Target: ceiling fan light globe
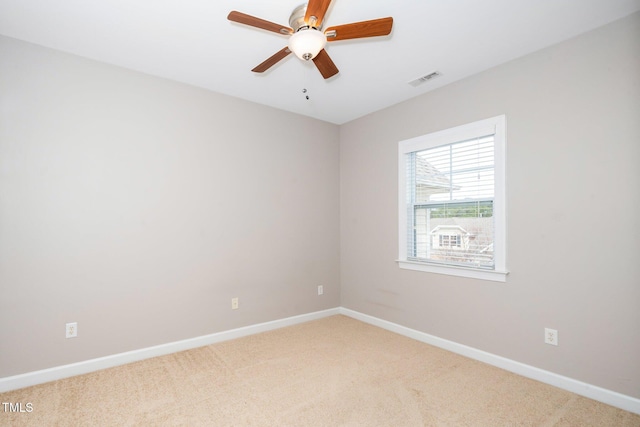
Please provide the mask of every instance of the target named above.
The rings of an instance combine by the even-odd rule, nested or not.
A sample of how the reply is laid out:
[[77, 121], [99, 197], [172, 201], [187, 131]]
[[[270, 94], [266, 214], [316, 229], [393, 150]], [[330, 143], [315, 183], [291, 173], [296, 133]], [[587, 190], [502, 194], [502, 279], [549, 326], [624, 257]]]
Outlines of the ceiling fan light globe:
[[303, 60], [308, 60], [312, 59], [325, 47], [327, 40], [325, 35], [320, 31], [313, 28], [309, 28], [307, 29], [300, 29], [289, 38], [288, 47], [296, 56]]

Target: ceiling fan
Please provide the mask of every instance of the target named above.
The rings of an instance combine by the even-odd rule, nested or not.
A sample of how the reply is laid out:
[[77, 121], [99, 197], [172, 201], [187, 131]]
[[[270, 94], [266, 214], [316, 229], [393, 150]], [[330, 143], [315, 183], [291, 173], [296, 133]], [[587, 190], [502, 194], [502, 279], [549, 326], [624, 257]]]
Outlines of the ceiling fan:
[[253, 72], [262, 73], [293, 52], [302, 60], [312, 60], [324, 78], [327, 79], [337, 74], [339, 70], [324, 49], [326, 42], [389, 35], [394, 21], [392, 17], [383, 18], [329, 27], [322, 33], [323, 19], [332, 0], [309, 0], [308, 4], [301, 5], [294, 9], [289, 19], [290, 27], [284, 26], [249, 15], [236, 11], [230, 12], [227, 18], [231, 21], [274, 32], [289, 37], [288, 45], [254, 68]]

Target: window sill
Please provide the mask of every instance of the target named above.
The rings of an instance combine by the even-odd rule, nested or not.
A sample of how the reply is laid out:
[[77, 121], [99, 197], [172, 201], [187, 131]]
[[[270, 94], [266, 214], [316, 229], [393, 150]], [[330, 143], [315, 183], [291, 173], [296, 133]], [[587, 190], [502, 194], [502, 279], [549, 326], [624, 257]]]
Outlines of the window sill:
[[462, 267], [444, 266], [404, 260], [396, 260], [400, 268], [405, 269], [448, 275], [462, 277], [473, 278], [483, 280], [501, 282], [506, 282], [507, 271], [483, 270]]

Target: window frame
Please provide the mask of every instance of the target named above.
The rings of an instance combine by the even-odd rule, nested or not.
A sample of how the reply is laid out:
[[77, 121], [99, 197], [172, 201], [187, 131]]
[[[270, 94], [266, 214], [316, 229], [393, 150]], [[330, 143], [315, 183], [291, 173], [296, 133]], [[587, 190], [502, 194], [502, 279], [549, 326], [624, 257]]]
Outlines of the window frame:
[[[404, 140], [398, 143], [398, 205], [399, 219], [398, 226], [399, 256], [397, 262], [400, 268], [419, 271], [485, 280], [502, 282], [506, 282], [508, 271], [506, 267], [507, 262], [506, 245], [507, 238], [506, 203], [506, 115], [498, 116]], [[489, 135], [494, 135], [494, 190], [493, 205], [494, 227], [494, 269], [467, 267], [422, 261], [409, 260], [407, 252], [407, 184], [406, 155], [415, 152]]]

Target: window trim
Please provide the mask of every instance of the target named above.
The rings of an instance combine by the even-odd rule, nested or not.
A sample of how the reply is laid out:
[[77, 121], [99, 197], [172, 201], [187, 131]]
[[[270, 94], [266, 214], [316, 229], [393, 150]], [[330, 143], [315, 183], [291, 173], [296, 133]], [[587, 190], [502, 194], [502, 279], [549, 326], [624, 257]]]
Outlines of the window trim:
[[[405, 140], [398, 142], [398, 206], [399, 220], [398, 225], [399, 257], [397, 261], [400, 268], [412, 270], [492, 281], [505, 282], [508, 271], [506, 267], [506, 165], [506, 119], [505, 114], [471, 123]], [[494, 228], [494, 258], [495, 268], [491, 270], [449, 265], [445, 265], [411, 260], [407, 258], [407, 216], [406, 193], [406, 166], [405, 155], [414, 152], [471, 139], [488, 135], [494, 135], [494, 149], [495, 163], [494, 167], [495, 185], [493, 202]]]

